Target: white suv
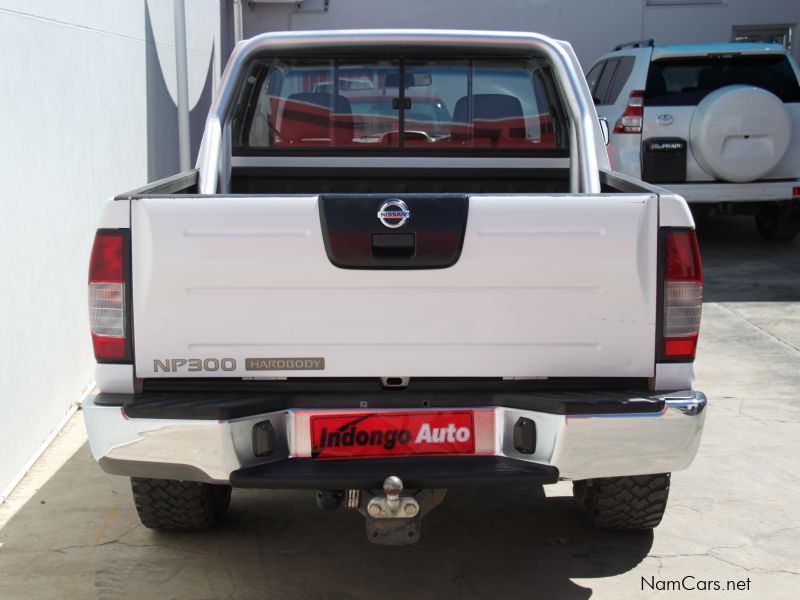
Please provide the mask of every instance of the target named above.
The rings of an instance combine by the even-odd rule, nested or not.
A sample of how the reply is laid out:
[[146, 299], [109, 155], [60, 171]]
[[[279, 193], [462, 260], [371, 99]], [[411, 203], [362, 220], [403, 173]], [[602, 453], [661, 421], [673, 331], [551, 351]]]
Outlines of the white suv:
[[607, 120], [611, 131], [608, 149], [613, 169], [664, 187], [686, 198], [695, 212], [753, 214], [759, 232], [765, 239], [792, 240], [800, 230], [800, 70], [784, 47], [772, 44], [738, 43], [672, 46], [655, 46], [652, 39], [618, 45], [612, 52], [600, 58], [586, 75], [600, 117]]

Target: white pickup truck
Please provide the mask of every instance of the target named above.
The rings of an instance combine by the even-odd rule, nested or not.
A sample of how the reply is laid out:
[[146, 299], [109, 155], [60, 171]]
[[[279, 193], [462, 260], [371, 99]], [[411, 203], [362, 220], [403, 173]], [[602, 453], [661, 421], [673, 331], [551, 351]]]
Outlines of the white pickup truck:
[[266, 33], [236, 46], [208, 119], [196, 169], [117, 197], [108, 203], [95, 238], [89, 274], [89, 305], [99, 393], [84, 405], [92, 453], [107, 473], [130, 476], [138, 512], [145, 526], [168, 530], [195, 530], [215, 524], [228, 509], [232, 488], [315, 489], [320, 507], [360, 509], [370, 541], [386, 544], [415, 542], [423, 518], [454, 486], [537, 485], [572, 480], [578, 510], [590, 526], [642, 530], [657, 526], [665, 510], [671, 472], [688, 467], [699, 446], [707, 399], [692, 387], [702, 296], [701, 265], [690, 213], [683, 198], [611, 171], [590, 93], [570, 44], [531, 33], [413, 30]]

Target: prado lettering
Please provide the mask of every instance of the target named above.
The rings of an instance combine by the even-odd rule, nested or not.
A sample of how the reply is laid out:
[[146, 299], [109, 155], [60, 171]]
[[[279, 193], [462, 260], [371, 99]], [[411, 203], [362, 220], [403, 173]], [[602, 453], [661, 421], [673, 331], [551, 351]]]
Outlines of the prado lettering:
[[317, 415], [311, 417], [312, 456], [319, 459], [334, 458], [389, 456], [420, 454], [463, 454], [474, 453], [474, 434], [473, 415], [471, 411], [440, 412], [436, 411], [411, 413], [384, 412], [362, 413], [351, 413], [343, 415]]

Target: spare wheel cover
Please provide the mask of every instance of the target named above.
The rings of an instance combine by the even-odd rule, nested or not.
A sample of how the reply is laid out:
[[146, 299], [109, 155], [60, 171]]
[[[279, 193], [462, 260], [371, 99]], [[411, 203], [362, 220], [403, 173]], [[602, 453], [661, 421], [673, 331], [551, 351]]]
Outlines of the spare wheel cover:
[[787, 151], [792, 133], [790, 120], [783, 104], [775, 95], [761, 88], [743, 85], [733, 85], [718, 89], [707, 96], [696, 107], [690, 126], [690, 138], [691, 150], [699, 165], [708, 173], [718, 179], [734, 182], [748, 182], [762, 177], [775, 168]]

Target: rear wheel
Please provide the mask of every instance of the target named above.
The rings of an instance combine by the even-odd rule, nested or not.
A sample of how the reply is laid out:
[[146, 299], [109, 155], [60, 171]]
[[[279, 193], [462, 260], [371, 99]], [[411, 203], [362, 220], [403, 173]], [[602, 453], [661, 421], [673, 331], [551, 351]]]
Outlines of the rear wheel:
[[573, 482], [573, 492], [577, 508], [584, 522], [592, 527], [622, 530], [645, 530], [655, 528], [660, 522], [666, 509], [670, 480], [670, 473], [662, 474], [605, 478], [577, 481]]
[[142, 524], [149, 528], [167, 531], [189, 531], [206, 529], [214, 525], [223, 517], [229, 506], [231, 494], [231, 487], [227, 485], [216, 485], [204, 483], [161, 479], [131, 478], [134, 501]]
[[771, 204], [763, 206], [759, 209], [755, 216], [755, 224], [759, 234], [766, 240], [779, 241], [792, 241], [800, 232], [800, 211], [791, 211], [778, 205]]

